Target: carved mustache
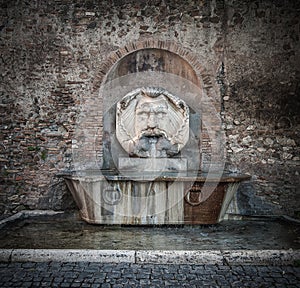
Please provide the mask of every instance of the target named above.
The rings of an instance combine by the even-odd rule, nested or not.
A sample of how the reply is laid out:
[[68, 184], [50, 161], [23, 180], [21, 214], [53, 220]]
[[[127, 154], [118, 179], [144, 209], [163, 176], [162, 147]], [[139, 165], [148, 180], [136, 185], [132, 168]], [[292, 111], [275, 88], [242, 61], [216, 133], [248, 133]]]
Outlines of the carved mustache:
[[168, 137], [165, 131], [162, 130], [158, 128], [152, 128], [154, 129], [149, 128], [147, 129], [146, 129], [142, 131], [141, 132], [141, 137], [144, 136], [165, 136], [166, 138]]

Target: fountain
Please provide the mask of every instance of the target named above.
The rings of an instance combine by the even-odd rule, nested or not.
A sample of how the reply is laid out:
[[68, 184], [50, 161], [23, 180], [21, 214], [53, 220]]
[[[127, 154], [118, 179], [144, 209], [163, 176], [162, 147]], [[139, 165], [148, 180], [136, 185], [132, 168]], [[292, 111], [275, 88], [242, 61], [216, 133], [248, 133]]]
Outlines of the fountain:
[[[223, 173], [224, 167], [223, 155], [219, 145], [224, 141], [219, 139], [222, 134], [218, 117], [212, 120], [214, 111], [205, 96], [199, 89], [199, 82], [190, 65], [183, 63], [183, 59], [168, 51], [156, 49], [143, 49], [135, 52], [121, 59], [107, 77], [109, 83], [116, 81], [102, 91], [110, 94], [102, 98], [110, 103], [102, 103], [104, 112], [102, 116], [103, 129], [99, 134], [96, 143], [103, 143], [99, 168], [86, 168], [92, 161], [88, 160], [89, 153], [77, 145], [78, 152], [87, 164], [79, 166], [73, 173], [64, 174], [65, 181], [77, 204], [82, 218], [89, 223], [103, 224], [150, 225], [214, 224], [222, 221], [230, 202], [238, 188], [241, 181], [249, 179], [249, 175]], [[86, 122], [93, 125], [97, 122], [90, 115], [97, 115], [98, 108], [88, 114]], [[142, 67], [138, 75], [131, 70], [133, 61], [136, 67]], [[156, 63], [173, 63], [160, 66]], [[91, 101], [90, 110], [96, 105]], [[92, 147], [91, 142], [87, 142], [87, 147]], [[122, 89], [114, 90], [119, 85]], [[212, 141], [205, 142], [206, 137]], [[172, 58], [173, 62], [167, 60]]]

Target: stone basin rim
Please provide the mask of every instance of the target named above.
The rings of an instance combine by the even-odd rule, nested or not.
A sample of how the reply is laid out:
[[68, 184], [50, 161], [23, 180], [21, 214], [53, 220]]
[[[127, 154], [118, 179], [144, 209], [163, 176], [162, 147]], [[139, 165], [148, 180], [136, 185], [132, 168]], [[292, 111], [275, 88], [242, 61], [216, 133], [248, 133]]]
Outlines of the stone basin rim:
[[[154, 181], [147, 179], [153, 177], [154, 173], [149, 172], [141, 174], [134, 171], [128, 171], [128, 175], [120, 175], [113, 171], [86, 170], [80, 170], [76, 171], [64, 171], [57, 173], [57, 176], [69, 179], [76, 180], [83, 180], [87, 182], [95, 182], [100, 180], [123, 181]], [[162, 173], [157, 177], [155, 177], [155, 181], [175, 181], [190, 182], [188, 181], [201, 182], [228, 183], [246, 181], [251, 179], [251, 175], [247, 174], [237, 173], [224, 173], [220, 174], [214, 173], [194, 173], [189, 171], [187, 175], [179, 173], [173, 172], [168, 172]]]

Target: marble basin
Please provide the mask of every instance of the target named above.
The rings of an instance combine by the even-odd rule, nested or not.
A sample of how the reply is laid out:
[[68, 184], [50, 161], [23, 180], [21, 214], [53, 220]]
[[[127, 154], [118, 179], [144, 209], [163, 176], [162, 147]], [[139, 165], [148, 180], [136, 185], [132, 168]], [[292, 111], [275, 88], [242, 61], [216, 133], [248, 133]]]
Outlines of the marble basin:
[[64, 175], [64, 179], [78, 206], [82, 219], [89, 223], [98, 224], [152, 225], [161, 225], [204, 224], [214, 224], [223, 220], [225, 214], [229, 204], [242, 181], [250, 179], [250, 175], [240, 174], [231, 174], [213, 175], [188, 173], [184, 175], [173, 172], [161, 173], [153, 182], [151, 172], [130, 174], [130, 177], [115, 174], [113, 171], [78, 171]]

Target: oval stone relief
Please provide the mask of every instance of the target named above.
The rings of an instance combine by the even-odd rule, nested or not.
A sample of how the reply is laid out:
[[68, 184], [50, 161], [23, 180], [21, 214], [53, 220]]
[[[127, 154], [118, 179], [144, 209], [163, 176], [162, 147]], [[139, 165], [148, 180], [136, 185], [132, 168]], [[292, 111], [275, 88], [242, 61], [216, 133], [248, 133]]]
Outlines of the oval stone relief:
[[176, 156], [187, 142], [189, 137], [189, 109], [185, 102], [181, 99], [162, 88], [154, 87], [143, 87], [130, 92], [126, 95], [117, 103], [116, 122], [116, 136], [121, 145], [128, 154], [133, 157], [150, 158], [160, 158]]

